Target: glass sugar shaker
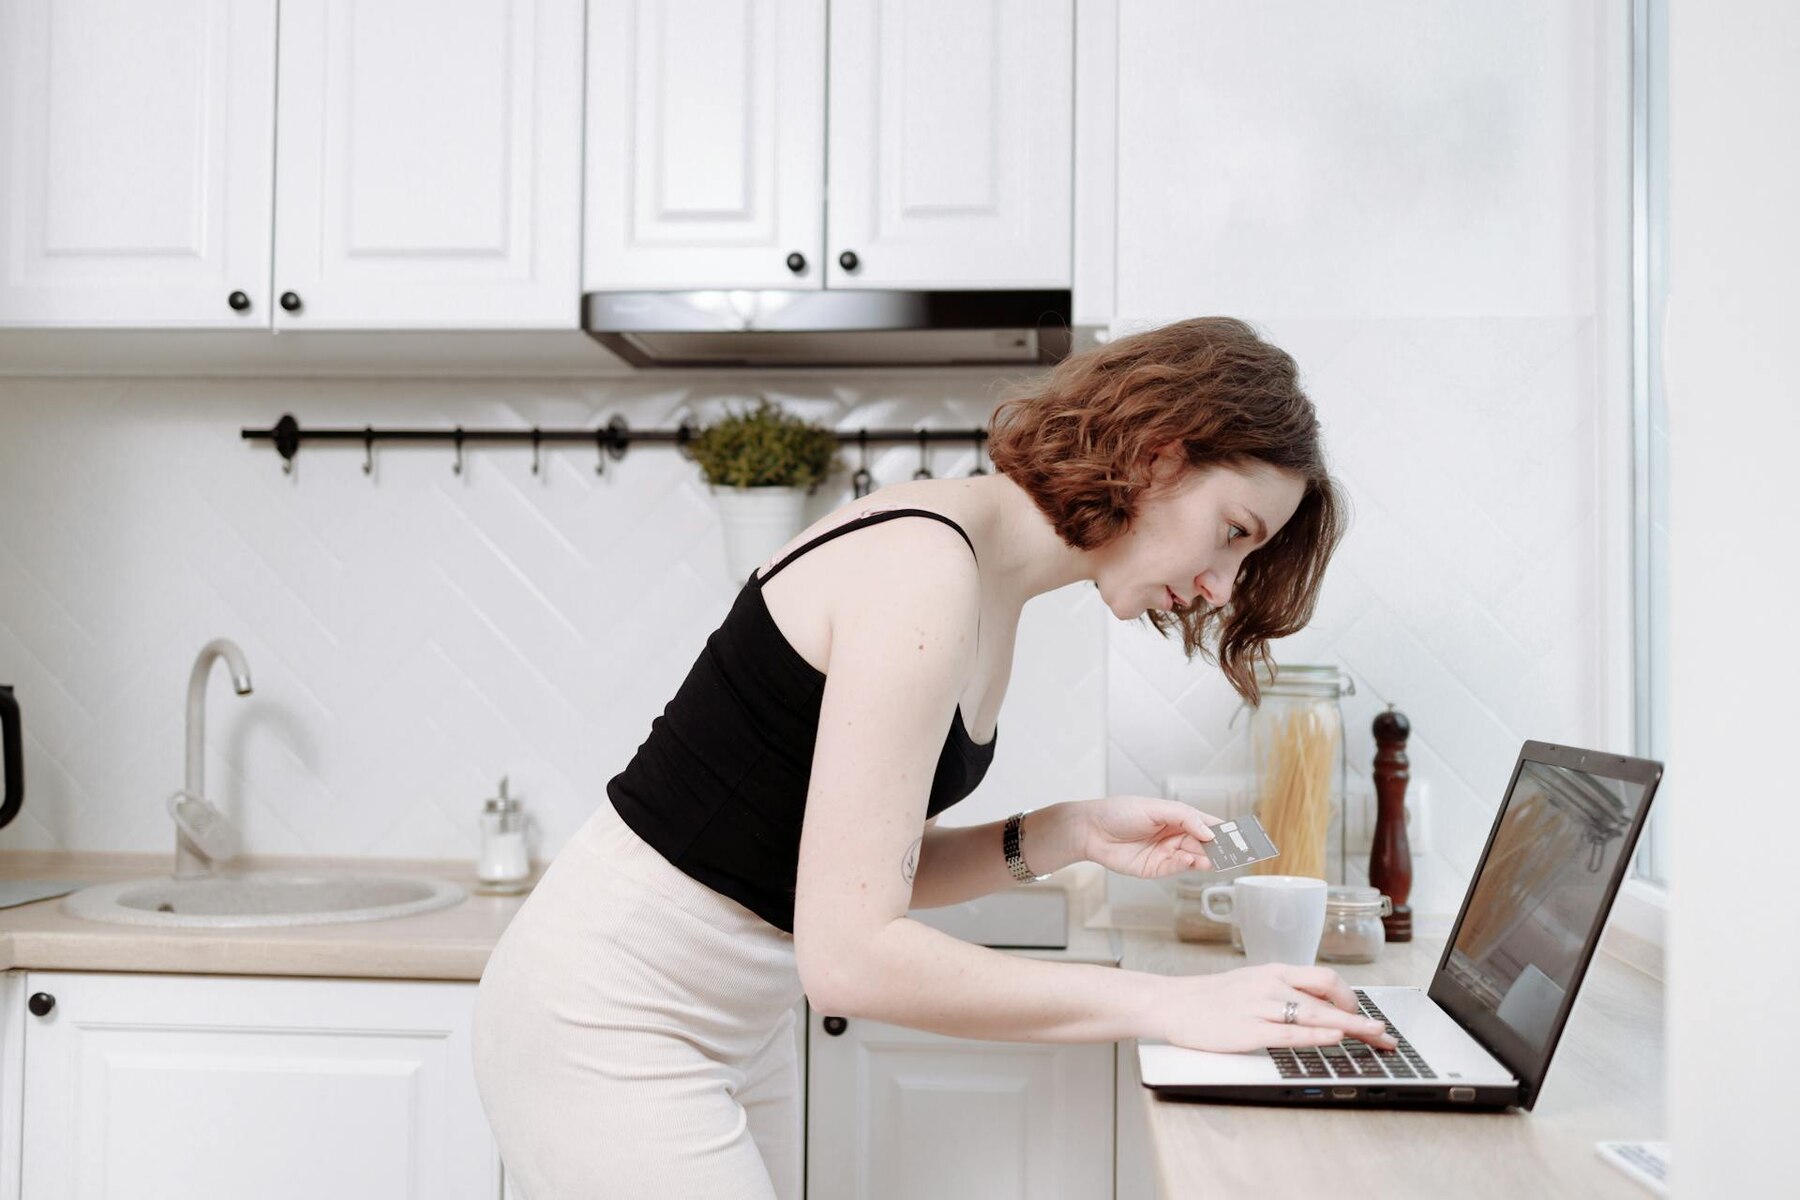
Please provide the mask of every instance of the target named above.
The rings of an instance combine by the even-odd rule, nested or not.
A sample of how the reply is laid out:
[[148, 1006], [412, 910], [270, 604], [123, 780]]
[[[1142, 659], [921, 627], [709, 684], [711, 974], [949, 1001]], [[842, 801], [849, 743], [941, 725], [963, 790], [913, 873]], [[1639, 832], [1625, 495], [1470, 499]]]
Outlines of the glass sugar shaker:
[[477, 866], [477, 875], [485, 891], [509, 894], [524, 891], [531, 871], [524, 833], [524, 816], [519, 798], [508, 796], [508, 778], [500, 780], [499, 795], [486, 800], [481, 815], [481, 850]]
[[1385, 943], [1385, 931], [1381, 918], [1392, 911], [1391, 899], [1371, 886], [1333, 886], [1328, 889], [1325, 920], [1318, 956], [1321, 961], [1348, 963], [1363, 963], [1375, 961]]

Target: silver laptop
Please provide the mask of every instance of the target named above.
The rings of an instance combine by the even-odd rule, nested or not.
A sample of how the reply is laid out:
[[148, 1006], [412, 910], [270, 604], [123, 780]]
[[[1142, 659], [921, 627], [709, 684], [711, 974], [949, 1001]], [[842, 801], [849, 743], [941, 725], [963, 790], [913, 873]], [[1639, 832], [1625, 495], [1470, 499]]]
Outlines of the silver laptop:
[[1479, 1109], [1533, 1106], [1631, 856], [1663, 768], [1657, 762], [1538, 742], [1525, 742], [1484, 852], [1429, 988], [1368, 986], [1354, 990], [1366, 1014], [1386, 1022], [1399, 1047], [1385, 1052], [1352, 1038], [1326, 1047], [1215, 1054], [1145, 1039], [1138, 1044], [1142, 1083], [1163, 1098], [1288, 1105]]

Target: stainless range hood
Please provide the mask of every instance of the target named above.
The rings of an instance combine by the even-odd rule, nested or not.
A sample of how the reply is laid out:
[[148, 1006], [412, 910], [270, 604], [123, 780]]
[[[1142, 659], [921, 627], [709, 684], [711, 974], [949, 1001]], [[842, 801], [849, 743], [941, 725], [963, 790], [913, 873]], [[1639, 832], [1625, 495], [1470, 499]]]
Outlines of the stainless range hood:
[[628, 363], [641, 368], [1031, 365], [1056, 363], [1069, 354], [1073, 339], [1069, 290], [931, 291], [798, 289], [794, 290], [594, 291], [584, 296], [583, 323], [587, 332]]

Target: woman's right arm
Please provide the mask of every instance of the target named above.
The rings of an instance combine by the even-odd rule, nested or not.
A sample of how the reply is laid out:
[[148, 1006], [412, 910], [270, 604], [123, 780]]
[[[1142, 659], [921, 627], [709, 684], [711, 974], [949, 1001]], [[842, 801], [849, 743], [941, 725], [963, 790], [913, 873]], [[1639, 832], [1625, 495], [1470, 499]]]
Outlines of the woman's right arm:
[[[1377, 1028], [1360, 1015], [1337, 973], [1317, 968], [1256, 968], [1208, 976], [1162, 976], [1093, 965], [1046, 962], [972, 945], [906, 917], [935, 763], [970, 668], [979, 595], [976, 567], [960, 537], [936, 522], [898, 521], [859, 534], [856, 596], [833, 611], [829, 661], [801, 840], [794, 923], [795, 951], [802, 982], [814, 1008], [836, 1015], [857, 1016], [960, 1037], [1027, 1042], [1104, 1042], [1130, 1037], [1156, 1037], [1213, 1050], [1319, 1044]], [[1301, 1001], [1296, 1024], [1279, 1024], [1287, 999]]]

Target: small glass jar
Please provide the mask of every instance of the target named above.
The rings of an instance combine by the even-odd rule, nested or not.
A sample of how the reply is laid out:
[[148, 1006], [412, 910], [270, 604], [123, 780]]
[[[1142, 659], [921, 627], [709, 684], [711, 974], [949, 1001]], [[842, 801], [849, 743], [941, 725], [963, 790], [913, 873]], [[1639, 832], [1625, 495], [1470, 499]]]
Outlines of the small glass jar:
[[1233, 923], [1216, 921], [1205, 912], [1201, 898], [1204, 889], [1214, 883], [1212, 879], [1196, 883], [1177, 883], [1175, 887], [1174, 930], [1178, 941], [1220, 943], [1231, 940], [1236, 927]]
[[1335, 886], [1328, 889], [1325, 920], [1318, 957], [1322, 961], [1346, 963], [1367, 963], [1376, 959], [1385, 943], [1385, 930], [1381, 918], [1392, 913], [1392, 900], [1373, 886]]

